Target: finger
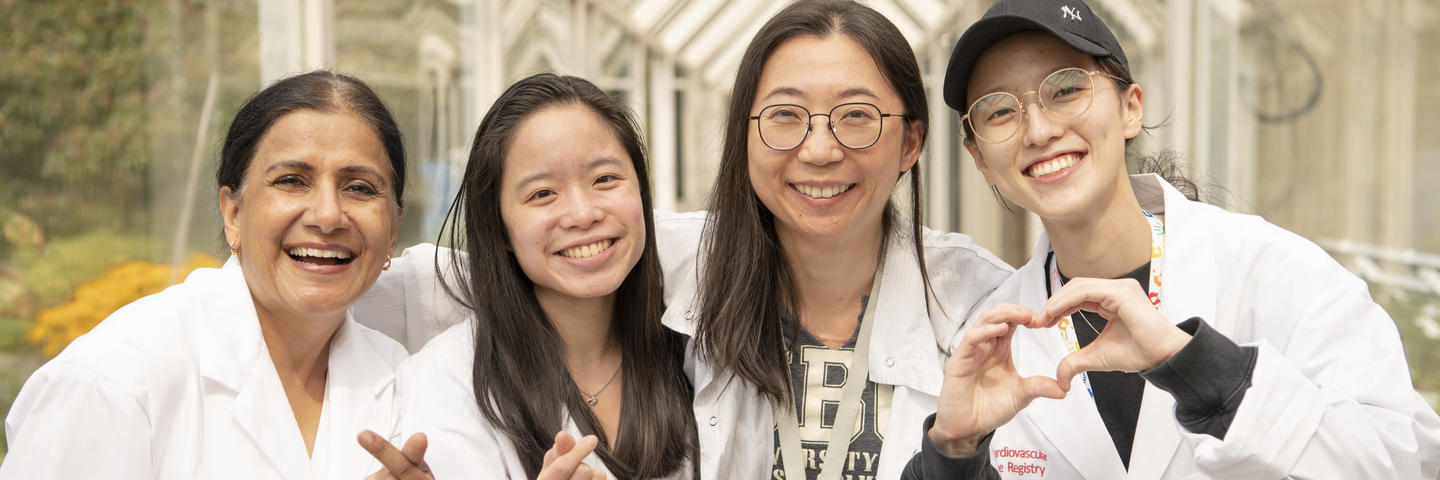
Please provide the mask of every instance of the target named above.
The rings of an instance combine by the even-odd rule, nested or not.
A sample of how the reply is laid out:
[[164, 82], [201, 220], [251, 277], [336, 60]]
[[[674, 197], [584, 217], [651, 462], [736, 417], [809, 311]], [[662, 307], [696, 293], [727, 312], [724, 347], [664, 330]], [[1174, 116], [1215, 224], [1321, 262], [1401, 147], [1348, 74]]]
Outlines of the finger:
[[573, 438], [568, 432], [560, 431], [555, 437], [553, 447], [547, 451], [542, 464], [542, 469], [549, 466], [560, 456], [568, 452], [575, 446], [575, 442]]
[[583, 461], [593, 450], [598, 443], [598, 438], [593, 435], [586, 435], [567, 452], [556, 457], [554, 461], [543, 469], [541, 478], [552, 478], [563, 479], [574, 478], [578, 468], [584, 466]]
[[425, 452], [428, 447], [428, 438], [422, 433], [416, 433], [409, 438], [401, 449], [401, 451], [419, 471], [429, 473], [430, 469], [424, 459]]
[[[573, 480], [592, 480], [595, 476], [599, 472], [582, 463], [576, 467], [575, 471], [569, 478]], [[602, 473], [599, 478], [604, 478]]]
[[1148, 306], [1148, 299], [1135, 281], [1130, 279], [1118, 280], [1111, 280], [1087, 278], [1080, 278], [1067, 283], [1049, 298], [1041, 312], [1043, 316], [1051, 318], [1063, 317], [1081, 309], [1098, 313], [1107, 318], [1115, 317], [1123, 302], [1131, 300], [1144, 301]]
[[371, 430], [364, 430], [357, 436], [357, 440], [363, 448], [381, 463], [382, 467], [389, 475], [401, 478], [421, 472], [404, 454]]
[[1031, 317], [1034, 312], [1032, 309], [1019, 305], [1006, 303], [1000, 303], [984, 311], [978, 319], [978, 323], [983, 324], [1006, 323], [1015, 324]]

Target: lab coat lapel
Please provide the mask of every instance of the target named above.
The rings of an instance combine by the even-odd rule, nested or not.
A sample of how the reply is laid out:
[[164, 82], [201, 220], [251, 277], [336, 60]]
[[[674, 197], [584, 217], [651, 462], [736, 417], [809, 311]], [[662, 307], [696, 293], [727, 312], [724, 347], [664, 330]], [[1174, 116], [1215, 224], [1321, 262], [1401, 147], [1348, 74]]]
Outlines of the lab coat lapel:
[[[328, 455], [330, 468], [342, 470], [328, 473], [333, 478], [360, 478], [369, 473], [367, 466], [376, 466], [364, 461], [350, 462], [336, 460], [355, 458], [363, 459], [369, 457], [354, 439], [359, 433], [358, 428], [369, 428], [381, 435], [388, 434], [383, 430], [390, 427], [393, 412], [385, 408], [384, 396], [390, 393], [394, 383], [394, 368], [383, 360], [385, 355], [374, 349], [361, 332], [353, 319], [346, 317], [331, 345], [326, 395], [329, 443]], [[406, 439], [399, 439], [401, 446]]]
[[877, 298], [867, 300], [867, 308], [876, 308], [869, 350], [869, 379], [881, 383], [907, 387], [933, 397], [938, 397], [943, 377], [939, 338], [952, 336], [958, 327], [957, 322], [938, 322], [931, 318], [926, 308], [929, 296], [922, 279], [908, 225], [900, 225], [894, 239], [887, 247], [886, 254], [878, 268], [882, 268], [881, 287]]
[[310, 466], [305, 447], [290, 406], [285, 402], [286, 396], [275, 369], [267, 353], [256, 361], [250, 377], [241, 387], [230, 410], [231, 416], [249, 436], [257, 448], [284, 478], [293, 479], [310, 478]]
[[302, 479], [311, 476], [304, 444], [276, 372], [264, 343], [254, 306], [239, 263], [232, 257], [221, 270], [196, 273], [221, 275], [221, 280], [213, 283], [212, 290], [195, 296], [187, 308], [187, 314], [207, 319], [206, 327], [195, 331], [200, 376], [207, 380], [204, 387], [207, 395], [235, 395], [229, 411], [232, 419], [239, 425], [272, 467], [285, 478]]
[[[1162, 284], [1151, 287], [1158, 289], [1161, 297], [1161, 311], [1171, 322], [1178, 323], [1197, 316], [1209, 322], [1215, 322], [1213, 303], [1205, 300], [1215, 298], [1215, 274], [1212, 263], [1204, 260], [1210, 258], [1209, 244], [1202, 239], [1185, 231], [1189, 202], [1182, 194], [1153, 174], [1131, 176], [1132, 186], [1142, 207], [1153, 213], [1163, 214], [1166, 229], [1165, 250], [1161, 260]], [[1182, 434], [1173, 414], [1175, 402], [1172, 395], [1146, 382], [1131, 458], [1130, 471], [1135, 478], [1160, 478], [1169, 466], [1182, 439]]]
[[[1126, 473], [1096, 407], [1079, 375], [1072, 380], [1069, 392], [1063, 399], [1056, 400], [1043, 398], [1035, 399], [1023, 412], [1033, 418], [1034, 422], [1062, 457], [1086, 478], [1093, 479], [1124, 478]], [[1023, 377], [1036, 376], [1056, 377], [1056, 367], [1068, 352], [1057, 328], [1018, 331], [1013, 341], [1012, 352], [1038, 352], [1043, 358], [1014, 358], [1018, 373]], [[1044, 283], [1045, 263], [1050, 248], [1047, 236], [1043, 234], [1031, 259], [1016, 275], [1022, 275], [1018, 293], [1019, 304], [1032, 308], [1042, 308], [1048, 298]], [[1027, 341], [1032, 345], [1019, 345]], [[1002, 445], [991, 445], [996, 449]]]

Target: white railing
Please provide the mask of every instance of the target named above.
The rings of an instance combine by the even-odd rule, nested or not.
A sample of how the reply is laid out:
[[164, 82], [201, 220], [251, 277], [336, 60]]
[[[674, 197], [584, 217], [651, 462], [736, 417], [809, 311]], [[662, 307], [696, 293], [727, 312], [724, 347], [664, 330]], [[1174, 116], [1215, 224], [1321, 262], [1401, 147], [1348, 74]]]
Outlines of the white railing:
[[[1319, 240], [1319, 244], [1344, 264], [1354, 273], [1370, 283], [1407, 290], [1432, 297], [1435, 301], [1426, 302], [1414, 321], [1427, 338], [1440, 340], [1440, 323], [1436, 320], [1440, 315], [1440, 256], [1411, 249], [1399, 249], [1360, 243], [1345, 239], [1335, 240]], [[1381, 267], [1382, 262], [1397, 267], [1388, 269]]]

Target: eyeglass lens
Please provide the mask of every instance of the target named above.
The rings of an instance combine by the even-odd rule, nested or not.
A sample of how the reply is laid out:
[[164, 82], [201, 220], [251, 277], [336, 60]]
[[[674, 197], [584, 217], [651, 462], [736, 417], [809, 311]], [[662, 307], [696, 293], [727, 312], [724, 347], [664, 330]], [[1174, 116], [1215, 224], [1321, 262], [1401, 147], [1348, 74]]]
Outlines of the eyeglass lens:
[[[1045, 78], [1036, 93], [1040, 107], [1050, 119], [1059, 121], [1072, 120], [1081, 116], [1088, 110], [1094, 93], [1093, 74], [1079, 68], [1067, 68], [1056, 71]], [[976, 135], [988, 142], [1000, 142], [1008, 139], [1016, 133], [1023, 122], [1022, 115], [1023, 106], [1019, 98], [1012, 94], [1004, 92], [995, 92], [982, 97], [974, 103], [968, 113], [967, 120]]]
[[[812, 116], [809, 111], [798, 105], [781, 104], [765, 107], [758, 116], [759, 130], [762, 141], [771, 148], [778, 150], [788, 150], [796, 148], [801, 144], [810, 132]], [[848, 103], [837, 106], [829, 112], [829, 124], [837, 141], [848, 148], [855, 149], [867, 148], [877, 142], [882, 126], [882, 115], [877, 106], [863, 103]]]

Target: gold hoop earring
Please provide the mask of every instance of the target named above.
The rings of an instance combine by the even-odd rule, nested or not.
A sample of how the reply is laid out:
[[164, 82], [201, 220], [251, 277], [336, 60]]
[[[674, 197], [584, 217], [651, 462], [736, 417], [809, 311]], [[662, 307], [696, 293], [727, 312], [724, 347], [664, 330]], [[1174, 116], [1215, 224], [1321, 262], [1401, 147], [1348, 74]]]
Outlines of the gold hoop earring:
[[387, 255], [387, 259], [386, 261], [382, 267], [382, 271], [386, 271], [390, 270], [392, 261], [391, 260], [391, 256]]
[[236, 246], [232, 245], [226, 245], [230, 248], [229, 249], [233, 256], [240, 256], [240, 251]]

